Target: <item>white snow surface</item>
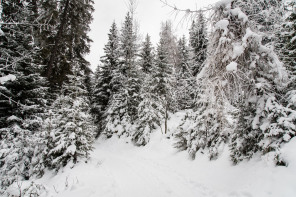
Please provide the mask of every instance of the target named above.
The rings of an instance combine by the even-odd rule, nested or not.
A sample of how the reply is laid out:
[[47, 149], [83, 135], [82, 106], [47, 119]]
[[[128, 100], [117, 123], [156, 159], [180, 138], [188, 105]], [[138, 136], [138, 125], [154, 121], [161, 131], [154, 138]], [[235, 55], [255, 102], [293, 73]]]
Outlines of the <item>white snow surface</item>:
[[[130, 143], [129, 139], [118, 139], [116, 136], [108, 140], [102, 139], [97, 140], [94, 144], [95, 148], [91, 155], [91, 159], [86, 163], [82, 161], [74, 167], [71, 165], [67, 166], [57, 174], [54, 172], [47, 172], [43, 178], [35, 181], [35, 183], [44, 185], [47, 191], [42, 193], [41, 196], [46, 197], [157, 197], [271, 197], [296, 197], [296, 138], [292, 139], [282, 150], [283, 155], [288, 161], [288, 167], [275, 167], [267, 156], [264, 158], [257, 156], [250, 161], [241, 162], [239, 165], [234, 166], [230, 161], [228, 148], [225, 146], [222, 154], [216, 161], [209, 161], [208, 157], [200, 153], [195, 160], [190, 160], [186, 151], [178, 151], [172, 147], [173, 139], [169, 139], [159, 130], [152, 135], [151, 143], [144, 147], [137, 147]], [[174, 130], [184, 113], [178, 113], [169, 120], [170, 131]], [[11, 193], [17, 193], [17, 190], [10, 189]], [[21, 185], [24, 187], [30, 184], [25, 182]]]

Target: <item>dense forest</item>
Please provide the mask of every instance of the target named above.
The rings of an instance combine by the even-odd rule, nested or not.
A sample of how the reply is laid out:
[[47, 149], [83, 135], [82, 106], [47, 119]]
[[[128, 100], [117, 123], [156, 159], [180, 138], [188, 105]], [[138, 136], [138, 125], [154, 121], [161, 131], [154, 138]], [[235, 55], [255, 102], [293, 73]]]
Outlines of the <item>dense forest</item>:
[[[281, 147], [295, 137], [296, 127], [296, 23], [295, 2], [288, 2], [280, 0], [244, 0], [220, 1], [209, 10], [190, 11], [194, 17], [189, 30], [189, 36], [178, 37], [174, 34], [172, 21], [164, 21], [161, 26], [158, 43], [153, 43], [148, 33], [142, 41], [133, 13], [127, 12], [120, 27], [116, 22], [111, 24], [103, 55], [95, 72], [90, 69], [90, 64], [84, 57], [89, 53], [91, 40], [88, 35], [93, 11], [94, 0], [1, 0], [0, 11], [0, 178], [0, 195], [12, 184], [18, 181], [41, 178], [48, 169], [58, 171], [68, 164], [74, 165], [79, 162], [87, 162], [95, 140], [100, 137], [106, 140], [114, 136], [128, 138], [136, 146], [144, 146], [149, 143], [151, 134], [160, 126], [163, 135], [175, 139], [175, 148], [186, 150], [193, 160], [199, 151], [207, 155], [211, 161], [219, 157], [219, 146], [226, 143], [229, 147], [231, 159], [234, 165], [244, 160], [249, 160], [256, 154], [273, 156], [274, 165], [287, 166], [288, 164], [281, 154]], [[185, 111], [186, 115], [173, 133], [168, 130], [168, 121], [171, 115], [179, 111]]]

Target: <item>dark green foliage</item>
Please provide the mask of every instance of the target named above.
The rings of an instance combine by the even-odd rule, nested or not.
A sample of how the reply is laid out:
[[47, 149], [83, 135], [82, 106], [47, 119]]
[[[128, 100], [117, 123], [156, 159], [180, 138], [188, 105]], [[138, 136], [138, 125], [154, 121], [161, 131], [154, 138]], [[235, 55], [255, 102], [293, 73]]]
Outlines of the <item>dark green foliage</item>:
[[[66, 75], [71, 74], [71, 63], [75, 58], [81, 67], [85, 72], [89, 72], [88, 65], [89, 64], [84, 57], [89, 51], [89, 47], [90, 39], [87, 34], [90, 30], [89, 25], [92, 20], [93, 4], [92, 0], [85, 1], [83, 0], [64, 0], [56, 4], [55, 1], [51, 2], [46, 1], [41, 4], [43, 6], [49, 6], [52, 15], [45, 15], [50, 18], [43, 17], [43, 20], [51, 23], [55, 23], [52, 20], [58, 21], [51, 27], [51, 31], [43, 32], [42, 37], [46, 38], [45, 46], [41, 49], [44, 51], [43, 55], [44, 64], [47, 64], [46, 68], [45, 75], [53, 86], [56, 84], [60, 85], [67, 79]], [[59, 9], [58, 16], [55, 14]], [[52, 34], [53, 31], [56, 34]]]
[[260, 150], [259, 146], [259, 142], [262, 138], [263, 137], [263, 133], [258, 132], [257, 128], [254, 130], [252, 126], [253, 118], [254, 120], [253, 114], [256, 113], [256, 105], [253, 103], [249, 103], [245, 104], [243, 103], [239, 105], [241, 109], [249, 109], [247, 110], [242, 110], [239, 114], [237, 127], [231, 139], [230, 145], [231, 149], [231, 156], [232, 160], [235, 164], [245, 159], [249, 159], [251, 158], [253, 153], [258, 151], [259, 150]]

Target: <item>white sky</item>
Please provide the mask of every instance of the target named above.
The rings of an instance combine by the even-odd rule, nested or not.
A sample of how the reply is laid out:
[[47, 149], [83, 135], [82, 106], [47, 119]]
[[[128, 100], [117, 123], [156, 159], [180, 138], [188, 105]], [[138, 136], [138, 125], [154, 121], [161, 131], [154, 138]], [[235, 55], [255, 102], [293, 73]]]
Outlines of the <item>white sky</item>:
[[[91, 45], [91, 51], [86, 60], [90, 61], [92, 70], [96, 70], [95, 69], [99, 63], [100, 58], [103, 54], [103, 50], [104, 46], [107, 42], [108, 38], [108, 33], [112, 23], [115, 20], [119, 29], [120, 29], [123, 22], [126, 14], [128, 10], [128, 4], [129, 0], [95, 0], [95, 11], [93, 14], [94, 20], [91, 26], [91, 31], [89, 35], [93, 42]], [[184, 14], [180, 13], [177, 19], [171, 13], [172, 9], [163, 5], [159, 0], [137, 0], [138, 5], [136, 11], [135, 17], [140, 25], [140, 34], [144, 36], [148, 33], [151, 37], [154, 45], [158, 42], [161, 22], [169, 19], [173, 21], [175, 32], [177, 36], [182, 36], [180, 35], [185, 34], [188, 39], [188, 30], [192, 22], [185, 22], [180, 25], [179, 23], [183, 15]], [[217, 2], [217, 0], [167, 0], [168, 3], [176, 6], [181, 9], [188, 9], [195, 10], [207, 6], [211, 3]]]

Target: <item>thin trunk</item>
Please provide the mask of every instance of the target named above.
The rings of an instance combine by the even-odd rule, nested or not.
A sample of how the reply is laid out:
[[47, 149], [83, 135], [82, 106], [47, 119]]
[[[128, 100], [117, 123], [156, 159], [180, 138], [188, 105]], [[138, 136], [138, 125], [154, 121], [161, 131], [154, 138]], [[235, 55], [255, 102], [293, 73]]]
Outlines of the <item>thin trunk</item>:
[[167, 134], [167, 127], [168, 113], [168, 108], [166, 103], [165, 110], [165, 132], [164, 130], [165, 134]]

